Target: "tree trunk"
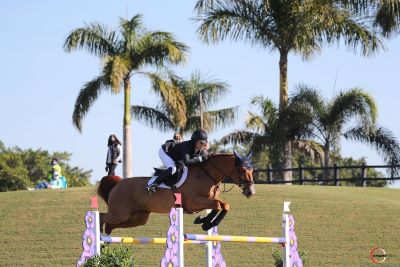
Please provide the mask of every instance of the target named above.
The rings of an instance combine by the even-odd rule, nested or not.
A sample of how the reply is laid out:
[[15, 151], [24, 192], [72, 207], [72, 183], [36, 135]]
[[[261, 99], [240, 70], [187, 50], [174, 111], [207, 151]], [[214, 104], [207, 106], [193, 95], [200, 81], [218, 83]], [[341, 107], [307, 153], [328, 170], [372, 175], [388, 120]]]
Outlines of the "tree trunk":
[[131, 89], [130, 81], [129, 77], [124, 79], [124, 109], [123, 132], [123, 178], [132, 177], [132, 154], [131, 150], [132, 146], [131, 125], [131, 105], [130, 101]]
[[[284, 51], [280, 51], [280, 59], [279, 63], [280, 75], [280, 94], [279, 111], [281, 112], [287, 107], [288, 103], [288, 78], [287, 80], [288, 72], [288, 52]], [[282, 148], [281, 147], [282, 154], [281, 159], [282, 161], [281, 168], [286, 169], [292, 168], [292, 164], [291, 141], [286, 139], [286, 133], [285, 126], [281, 124], [282, 130], [281, 140]], [[292, 171], [284, 171], [283, 174], [283, 181], [292, 181]], [[292, 184], [290, 183], [284, 183], [287, 184]]]
[[[327, 141], [324, 146], [324, 167], [329, 167], [331, 163], [330, 160], [330, 145], [329, 141]], [[323, 173], [324, 179], [330, 179], [331, 177], [332, 172], [330, 170], [326, 169], [325, 168]]]
[[279, 67], [280, 71], [280, 91], [279, 106], [279, 110], [281, 111], [285, 108], [287, 107], [288, 101], [288, 82], [287, 78], [288, 72], [288, 53], [286, 52], [281, 52], [280, 55]]

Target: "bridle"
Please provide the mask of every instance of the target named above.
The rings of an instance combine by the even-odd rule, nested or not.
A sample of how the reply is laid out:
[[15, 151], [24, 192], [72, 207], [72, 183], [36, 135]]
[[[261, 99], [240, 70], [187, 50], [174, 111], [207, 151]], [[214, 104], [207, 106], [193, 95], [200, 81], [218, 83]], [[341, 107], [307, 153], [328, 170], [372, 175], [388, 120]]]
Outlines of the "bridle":
[[[213, 181], [215, 185], [221, 184], [220, 183], [225, 181], [226, 177], [232, 180], [238, 187], [242, 188], [244, 185], [253, 184], [253, 182], [245, 180], [243, 172], [241, 172], [240, 168], [244, 167], [244, 164], [237, 164], [235, 161], [235, 166], [232, 170], [230, 174], [227, 176], [216, 164], [211, 161], [207, 161], [205, 165], [204, 166], [200, 165], [201, 170]], [[214, 179], [210, 173], [204, 168], [207, 164], [209, 164], [221, 174], [216, 177], [222, 177], [221, 181], [217, 178], [218, 179]], [[239, 182], [237, 183], [236, 184], [235, 180], [231, 178], [235, 171], [236, 171], [239, 178]], [[224, 192], [228, 192], [233, 189], [233, 185], [232, 188], [227, 191], [224, 190]], [[199, 171], [198, 178], [200, 174], [200, 172]]]

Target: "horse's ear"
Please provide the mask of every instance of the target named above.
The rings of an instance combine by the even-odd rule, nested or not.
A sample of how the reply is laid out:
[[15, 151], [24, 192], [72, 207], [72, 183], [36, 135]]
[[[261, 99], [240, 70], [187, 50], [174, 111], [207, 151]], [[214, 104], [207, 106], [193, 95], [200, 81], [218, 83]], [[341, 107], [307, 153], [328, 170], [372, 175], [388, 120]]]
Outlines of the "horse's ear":
[[253, 154], [253, 153], [254, 152], [250, 151], [247, 156], [248, 159], [250, 160]]
[[241, 159], [241, 157], [237, 154], [235, 150], [233, 150], [233, 153], [237, 159]]

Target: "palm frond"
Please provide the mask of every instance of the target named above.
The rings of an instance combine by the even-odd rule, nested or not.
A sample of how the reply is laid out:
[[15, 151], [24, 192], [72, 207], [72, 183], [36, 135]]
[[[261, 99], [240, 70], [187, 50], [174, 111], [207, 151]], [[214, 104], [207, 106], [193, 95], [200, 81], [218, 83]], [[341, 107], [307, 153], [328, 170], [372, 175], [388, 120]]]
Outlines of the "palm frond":
[[222, 137], [220, 141], [225, 145], [229, 143], [236, 145], [237, 144], [251, 144], [255, 138], [258, 134], [252, 132], [246, 131], [236, 131], [234, 132], [229, 134]]
[[244, 1], [215, 1], [212, 6], [210, 6], [201, 13], [196, 20], [202, 22], [197, 31], [199, 35], [206, 43], [213, 42], [215, 43], [226, 39], [229, 37], [234, 41], [242, 39], [252, 44], [261, 44], [267, 47], [269, 46], [276, 47], [279, 41], [275, 31], [276, 27], [269, 13], [265, 13], [263, 6], [258, 5], [259, 1], [242, 0]]
[[399, 32], [400, 28], [400, 1], [396, 0], [384, 0], [379, 2], [379, 6], [378, 6], [374, 22], [374, 25], [381, 28], [384, 36], [389, 37], [391, 33]]
[[379, 1], [371, 0], [342, 0], [337, 1], [354, 14], [361, 18], [367, 22], [372, 24], [375, 28], [380, 29], [385, 37], [389, 37], [393, 33], [398, 32], [400, 23], [400, 0], [383, 0]]
[[300, 84], [296, 86], [296, 91], [290, 95], [290, 105], [294, 106], [296, 105], [307, 106], [311, 107], [314, 111], [319, 113], [322, 114], [324, 110], [324, 100], [319, 91], [314, 88], [308, 86], [304, 84]]
[[213, 7], [219, 0], [198, 0], [196, 4], [194, 9], [198, 11], [199, 13], [204, 11], [208, 9], [209, 8]]
[[269, 121], [275, 117], [278, 113], [278, 109], [271, 99], [267, 98], [263, 98], [265, 97], [261, 96], [257, 96], [253, 97], [250, 101], [251, 106], [255, 106], [259, 109], [260, 109], [263, 119], [264, 120]]
[[[373, 30], [371, 26], [355, 18], [353, 13], [346, 8], [341, 7], [334, 2], [320, 2], [316, 1], [314, 4], [304, 5], [305, 10], [306, 20], [300, 22], [300, 27], [304, 27], [304, 29], [300, 29], [295, 44], [299, 44], [293, 48], [296, 50], [300, 50], [305, 47], [310, 47], [321, 44], [331, 44], [340, 42], [342, 40], [348, 48], [352, 49], [355, 51], [360, 48], [363, 55], [369, 55], [378, 50], [384, 47], [382, 42]], [[308, 19], [310, 23], [306, 23]]]
[[211, 131], [215, 130], [224, 126], [227, 126], [233, 124], [236, 118], [238, 107], [230, 107], [232, 108], [228, 108], [210, 111], [204, 112], [204, 123], [207, 123], [209, 128], [207, 130]]
[[172, 34], [166, 32], [156, 31], [147, 32], [140, 37], [133, 45], [132, 52], [132, 63], [133, 61], [137, 67], [142, 66], [147, 64], [151, 65], [155, 65], [159, 67], [163, 66], [166, 63], [177, 64], [184, 63], [186, 59], [187, 53], [189, 49], [184, 43], [176, 41]]
[[159, 95], [162, 100], [163, 105], [168, 111], [172, 117], [171, 120], [179, 127], [184, 128], [187, 120], [187, 108], [186, 103], [184, 97], [179, 89], [171, 83], [167, 81], [164, 77], [156, 73], [144, 72], [142, 74], [146, 75], [151, 81], [152, 85], [152, 89], [155, 93]]
[[118, 55], [116, 55], [112, 57], [105, 57], [104, 62], [103, 73], [103, 77], [105, 77], [110, 85], [114, 93], [119, 93], [120, 90], [123, 85], [125, 79], [129, 77], [129, 74], [131, 69], [130, 60]]
[[229, 92], [228, 85], [224, 82], [216, 80], [206, 79], [202, 79], [200, 72], [196, 72], [191, 75], [190, 80], [186, 86], [189, 89], [193, 90], [193, 94], [199, 93], [201, 92], [203, 100], [204, 107], [208, 107], [216, 103], [225, 95]]
[[266, 131], [266, 126], [264, 121], [262, 117], [257, 115], [257, 114], [251, 112], [247, 112], [249, 113], [249, 116], [246, 122], [246, 128], [252, 129], [253, 130], [259, 133], [262, 133]]
[[319, 161], [321, 163], [324, 158], [324, 152], [323, 147], [324, 146], [319, 143], [312, 140], [294, 140], [292, 143], [292, 148], [304, 153], [310, 157], [313, 162]]
[[197, 129], [199, 129], [201, 127], [200, 116], [196, 115], [188, 117], [185, 127], [182, 128], [182, 130], [186, 133], [192, 132]]
[[119, 40], [115, 31], [109, 29], [105, 26], [99, 23], [91, 23], [82, 28], [78, 28], [72, 31], [67, 37], [63, 47], [67, 52], [71, 52], [72, 50], [83, 49], [87, 50], [90, 53], [102, 57], [106, 55], [113, 55], [117, 53]]
[[131, 113], [134, 118], [144, 123], [152, 128], [156, 128], [164, 132], [172, 130], [174, 130], [178, 127], [166, 116], [164, 111], [156, 108], [148, 107], [144, 106], [134, 105], [132, 106], [131, 107]]
[[362, 55], [368, 56], [381, 49], [386, 49], [382, 41], [375, 32], [364, 25], [359, 23], [354, 20], [351, 14], [347, 14], [341, 17], [336, 23], [335, 27], [336, 31], [330, 34], [327, 34], [327, 42], [333, 43], [334, 39], [336, 43], [340, 39], [342, 39], [347, 47], [356, 51], [360, 47]]
[[89, 110], [94, 101], [96, 100], [99, 95], [101, 91], [105, 90], [108, 87], [102, 76], [100, 76], [85, 84], [83, 88], [81, 89], [75, 102], [74, 110], [72, 116], [73, 124], [81, 133], [82, 129], [82, 120]]
[[138, 35], [145, 31], [142, 20], [144, 15], [140, 14], [136, 14], [129, 20], [122, 18], [120, 18], [120, 24], [121, 32], [124, 37], [125, 43], [126, 41], [126, 46], [124, 47], [128, 47], [130, 43], [134, 41]]
[[326, 123], [331, 125], [338, 124], [342, 125], [350, 119], [357, 116], [360, 120], [360, 125], [364, 125], [365, 127], [369, 127], [376, 123], [377, 113], [377, 106], [375, 101], [371, 95], [361, 89], [357, 88], [353, 88], [345, 92], [341, 92], [333, 99], [328, 108], [327, 121]]
[[400, 165], [400, 147], [399, 143], [393, 133], [389, 130], [383, 127], [380, 127], [367, 129], [363, 127], [357, 127], [359, 128], [354, 128], [344, 134], [344, 138], [363, 142], [361, 143], [366, 143], [372, 146], [382, 155], [385, 162], [390, 165]]

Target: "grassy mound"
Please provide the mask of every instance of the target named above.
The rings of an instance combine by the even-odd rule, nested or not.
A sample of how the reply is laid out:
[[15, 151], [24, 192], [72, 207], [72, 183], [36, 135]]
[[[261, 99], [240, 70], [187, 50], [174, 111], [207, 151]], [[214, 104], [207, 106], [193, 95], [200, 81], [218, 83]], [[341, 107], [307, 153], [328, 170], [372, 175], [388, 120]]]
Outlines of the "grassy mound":
[[[281, 236], [281, 218], [283, 201], [292, 201], [291, 210], [295, 217], [299, 249], [308, 252], [308, 266], [370, 266], [369, 251], [376, 246], [383, 248], [389, 256], [384, 263], [393, 266], [400, 265], [400, 218], [400, 190], [391, 189], [307, 186], [278, 186], [256, 185], [257, 193], [252, 199], [245, 199], [237, 188], [222, 196], [230, 203], [231, 209], [219, 228], [220, 235]], [[95, 195], [95, 187], [74, 189], [30, 191], [0, 193], [0, 232], [2, 239], [0, 243], [0, 266], [74, 266], [81, 252], [81, 238], [84, 228], [84, 215], [90, 204], [90, 196]], [[271, 254], [274, 249], [280, 250], [280, 246], [272, 244], [236, 244], [222, 243], [222, 251], [228, 266], [273, 266]], [[168, 215], [151, 214], [148, 225], [136, 228], [115, 230], [112, 235], [121, 236], [164, 237], [169, 224]], [[164, 245], [134, 245], [135, 256], [138, 266], [158, 266], [164, 251]], [[204, 266], [204, 248], [197, 245], [187, 245], [185, 249], [185, 265], [190, 266]], [[191, 224], [197, 215], [185, 215], [185, 232], [203, 233], [199, 226]], [[106, 210], [105, 204], [100, 202], [100, 211]]]

